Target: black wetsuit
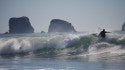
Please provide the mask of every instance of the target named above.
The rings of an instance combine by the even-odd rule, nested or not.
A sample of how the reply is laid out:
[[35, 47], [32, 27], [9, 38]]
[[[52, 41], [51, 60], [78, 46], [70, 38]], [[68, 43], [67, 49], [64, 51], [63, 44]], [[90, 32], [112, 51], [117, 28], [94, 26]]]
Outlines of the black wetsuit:
[[104, 31], [101, 31], [99, 35], [100, 36], [103, 38], [107, 37], [106, 36], [105, 32], [106, 33], [108, 32]]
[[105, 32], [106, 33], [110, 33], [104, 30], [100, 32], [99, 35], [100, 37], [105, 38], [106, 36]]

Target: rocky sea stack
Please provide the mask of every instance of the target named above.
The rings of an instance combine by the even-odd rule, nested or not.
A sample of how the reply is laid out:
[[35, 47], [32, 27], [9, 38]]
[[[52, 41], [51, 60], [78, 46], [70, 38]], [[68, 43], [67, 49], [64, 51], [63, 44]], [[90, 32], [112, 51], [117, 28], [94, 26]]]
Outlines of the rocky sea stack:
[[52, 20], [51, 21], [49, 27], [48, 33], [49, 32], [76, 32], [76, 31], [72, 25], [72, 24], [66, 21], [59, 19], [54, 19]]
[[122, 31], [125, 31], [125, 21], [124, 24], [122, 26]]
[[16, 18], [14, 17], [9, 19], [9, 33], [15, 34], [16, 33], [34, 33], [34, 29], [31, 25], [28, 17], [23, 16], [23, 17]]

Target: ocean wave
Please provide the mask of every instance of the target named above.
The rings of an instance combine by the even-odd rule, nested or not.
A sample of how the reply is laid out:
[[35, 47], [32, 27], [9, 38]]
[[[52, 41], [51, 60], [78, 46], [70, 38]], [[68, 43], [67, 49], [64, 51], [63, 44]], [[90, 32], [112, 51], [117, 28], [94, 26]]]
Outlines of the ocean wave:
[[124, 50], [125, 42], [125, 35], [121, 34], [113, 33], [115, 34], [109, 34], [105, 40], [102, 40], [97, 37], [97, 34], [51, 34], [41, 35], [43, 34], [36, 36], [38, 35], [32, 36], [25, 36], [25, 34], [22, 36], [17, 36], [1, 37], [0, 40], [0, 56], [26, 56], [30, 55], [44, 57], [60, 57], [64, 56], [75, 57], [79, 56], [84, 57], [99, 55], [99, 57], [115, 56], [124, 55], [125, 53], [125, 48]]

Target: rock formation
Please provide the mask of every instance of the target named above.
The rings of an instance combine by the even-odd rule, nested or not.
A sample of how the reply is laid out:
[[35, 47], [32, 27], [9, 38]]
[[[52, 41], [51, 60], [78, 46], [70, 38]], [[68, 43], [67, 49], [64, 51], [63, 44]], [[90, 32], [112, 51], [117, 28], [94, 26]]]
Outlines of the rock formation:
[[24, 16], [24, 17], [17, 18], [13, 17], [15, 18], [10, 18], [9, 23], [9, 33], [33, 33], [34, 32], [34, 28], [32, 27], [30, 23], [29, 18]]
[[122, 31], [125, 31], [125, 21], [124, 24], [122, 26]]
[[54, 19], [52, 20], [51, 21], [49, 27], [49, 28], [48, 32], [76, 32], [76, 31], [72, 25], [72, 24], [66, 21], [58, 19]]

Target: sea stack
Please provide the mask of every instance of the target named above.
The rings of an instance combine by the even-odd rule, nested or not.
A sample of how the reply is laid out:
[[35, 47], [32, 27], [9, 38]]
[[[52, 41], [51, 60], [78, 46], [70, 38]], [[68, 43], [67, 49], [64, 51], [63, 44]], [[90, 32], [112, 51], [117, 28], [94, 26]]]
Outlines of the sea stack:
[[66, 21], [59, 19], [54, 19], [52, 20], [51, 20], [48, 31], [49, 32], [53, 33], [54, 32], [65, 32], [63, 33], [67, 32], [66, 33], [72, 32], [76, 32], [76, 31], [72, 25], [72, 24]]
[[125, 31], [125, 21], [124, 24], [122, 26], [122, 31]]
[[28, 17], [22, 16], [24, 17], [20, 17], [18, 18], [14, 17], [9, 19], [9, 33], [15, 34], [16, 33], [34, 33], [34, 28], [32, 27]]

